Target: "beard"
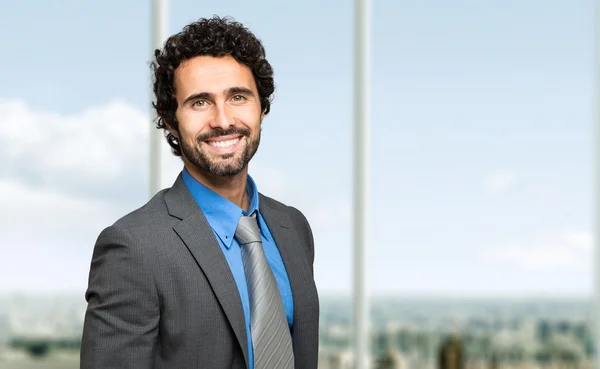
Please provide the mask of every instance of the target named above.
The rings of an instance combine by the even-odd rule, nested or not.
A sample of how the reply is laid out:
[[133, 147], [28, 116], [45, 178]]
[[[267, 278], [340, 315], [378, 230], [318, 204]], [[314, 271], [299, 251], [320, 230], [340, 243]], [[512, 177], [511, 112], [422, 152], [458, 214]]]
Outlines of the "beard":
[[[249, 129], [238, 127], [232, 127], [226, 130], [215, 130], [197, 137], [194, 144], [190, 144], [180, 139], [181, 149], [186, 158], [193, 164], [200, 169], [214, 176], [224, 177], [237, 175], [245, 169], [257, 150], [260, 142], [260, 129], [255, 137], [251, 137], [251, 133]], [[241, 140], [246, 140], [243, 150], [221, 155], [216, 155], [202, 148], [208, 144], [204, 142], [205, 140], [227, 135], [242, 135]]]

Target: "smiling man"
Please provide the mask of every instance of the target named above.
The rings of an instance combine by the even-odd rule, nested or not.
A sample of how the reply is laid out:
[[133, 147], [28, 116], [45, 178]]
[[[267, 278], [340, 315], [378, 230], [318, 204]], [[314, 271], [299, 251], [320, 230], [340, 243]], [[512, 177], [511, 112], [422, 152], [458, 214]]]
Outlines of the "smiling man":
[[313, 275], [314, 247], [310, 226], [301, 212], [263, 195], [248, 172], [248, 164], [259, 147], [262, 121], [269, 112], [274, 86], [272, 70], [260, 41], [242, 25], [229, 19], [215, 17], [190, 24], [167, 40], [163, 50], [156, 50], [153, 65], [158, 129], [163, 129], [174, 154], [181, 157], [184, 167], [172, 187], [159, 192], [145, 205], [120, 219], [101, 233], [94, 248], [86, 294], [87, 304], [81, 350], [81, 369], [138, 368], [190, 368], [308, 369], [317, 368], [319, 303]]

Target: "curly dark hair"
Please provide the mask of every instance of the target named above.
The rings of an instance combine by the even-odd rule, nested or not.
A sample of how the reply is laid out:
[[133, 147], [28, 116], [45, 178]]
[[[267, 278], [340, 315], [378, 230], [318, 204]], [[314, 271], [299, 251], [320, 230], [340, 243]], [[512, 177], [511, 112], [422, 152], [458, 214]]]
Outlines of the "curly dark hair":
[[215, 57], [232, 56], [238, 62], [247, 66], [252, 72], [259, 96], [262, 111], [265, 115], [269, 113], [274, 88], [273, 69], [265, 57], [265, 50], [260, 40], [255, 37], [245, 26], [229, 17], [222, 18], [215, 16], [211, 18], [202, 18], [184, 27], [182, 31], [172, 36], [167, 39], [162, 50], [156, 49], [154, 53], [155, 58], [151, 64], [153, 72], [153, 90], [157, 101], [152, 104], [157, 113], [156, 128], [163, 130], [174, 155], [181, 156], [181, 150], [177, 139], [168, 129], [178, 131], [178, 122], [176, 117], [177, 103], [175, 96], [174, 76], [175, 71], [182, 62], [197, 56], [211, 56]]

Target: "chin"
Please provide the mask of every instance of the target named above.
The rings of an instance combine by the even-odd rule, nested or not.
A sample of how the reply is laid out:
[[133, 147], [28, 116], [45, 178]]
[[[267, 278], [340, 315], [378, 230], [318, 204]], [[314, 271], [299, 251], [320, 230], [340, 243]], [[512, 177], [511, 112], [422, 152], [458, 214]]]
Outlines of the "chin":
[[242, 173], [243, 169], [241, 170], [233, 170], [215, 171], [211, 171], [210, 173], [215, 176], [218, 177], [224, 177], [222, 178], [229, 177], [233, 177]]
[[224, 177], [229, 177], [237, 175], [243, 172], [246, 167], [247, 166], [239, 163], [212, 163], [209, 169], [209, 172], [214, 175]]

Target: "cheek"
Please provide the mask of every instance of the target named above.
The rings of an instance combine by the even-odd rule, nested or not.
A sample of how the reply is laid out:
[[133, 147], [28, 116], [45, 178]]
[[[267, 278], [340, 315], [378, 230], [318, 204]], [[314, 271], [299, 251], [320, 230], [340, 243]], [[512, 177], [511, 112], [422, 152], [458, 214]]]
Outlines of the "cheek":
[[206, 118], [199, 114], [178, 114], [179, 129], [181, 136], [186, 140], [190, 141], [208, 127], [208, 125], [206, 122]]
[[240, 109], [237, 115], [239, 119], [243, 124], [249, 128], [254, 130], [260, 127], [261, 118], [260, 109], [250, 108], [246, 109]]

